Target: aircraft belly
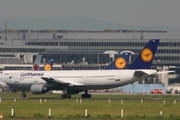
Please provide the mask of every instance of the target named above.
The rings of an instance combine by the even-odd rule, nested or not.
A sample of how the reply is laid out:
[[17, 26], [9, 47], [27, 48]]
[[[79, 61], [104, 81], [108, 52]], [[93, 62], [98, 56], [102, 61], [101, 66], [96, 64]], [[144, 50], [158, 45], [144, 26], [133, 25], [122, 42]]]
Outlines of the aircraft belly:
[[78, 86], [68, 87], [68, 90], [97, 90], [108, 89], [118, 87], [122, 85], [86, 85], [84, 86]]
[[11, 83], [13, 84], [8, 84], [9, 86], [17, 89], [24, 90], [30, 90], [30, 88], [32, 84], [33, 83], [28, 83], [24, 84], [26, 83], [21, 84], [17, 84]]

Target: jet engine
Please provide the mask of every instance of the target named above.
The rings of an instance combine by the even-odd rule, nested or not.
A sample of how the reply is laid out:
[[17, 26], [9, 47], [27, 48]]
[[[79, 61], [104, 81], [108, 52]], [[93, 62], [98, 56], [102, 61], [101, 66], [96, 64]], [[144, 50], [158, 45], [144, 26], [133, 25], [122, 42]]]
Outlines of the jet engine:
[[43, 84], [35, 84], [31, 86], [30, 90], [32, 94], [41, 94], [45, 93], [49, 91], [48, 87], [47, 87]]

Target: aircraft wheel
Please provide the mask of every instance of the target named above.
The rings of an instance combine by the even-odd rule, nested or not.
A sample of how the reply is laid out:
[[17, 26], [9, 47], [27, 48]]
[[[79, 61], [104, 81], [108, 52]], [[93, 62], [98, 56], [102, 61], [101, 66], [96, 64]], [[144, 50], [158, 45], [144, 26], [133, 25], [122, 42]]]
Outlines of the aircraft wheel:
[[88, 98], [91, 98], [91, 94], [88, 94]]
[[66, 94], [66, 98], [71, 98], [71, 94]]
[[66, 98], [66, 94], [62, 94], [61, 96], [62, 98]]
[[26, 96], [26, 94], [22, 94], [22, 98], [25, 98]]
[[85, 94], [82, 94], [81, 97], [84, 98], [85, 98]]
[[91, 98], [91, 94], [82, 94], [81, 97], [84, 98]]

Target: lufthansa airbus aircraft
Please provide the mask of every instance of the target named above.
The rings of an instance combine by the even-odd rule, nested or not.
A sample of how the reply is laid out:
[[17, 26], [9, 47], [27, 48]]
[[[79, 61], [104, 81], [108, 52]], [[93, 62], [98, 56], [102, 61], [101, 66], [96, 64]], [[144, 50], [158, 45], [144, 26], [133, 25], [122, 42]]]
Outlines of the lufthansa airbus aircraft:
[[[82, 94], [82, 98], [91, 98], [91, 94], [88, 94], [88, 90], [95, 90], [108, 89], [117, 87], [132, 83], [141, 79], [157, 73], [157, 70], [151, 70], [152, 61], [154, 57], [155, 52], [157, 48], [159, 41], [158, 39], [152, 39], [154, 40], [150, 40], [143, 50], [140, 53], [133, 63], [126, 69], [116, 70], [77, 70], [55, 71], [26, 71], [15, 74], [11, 76], [6, 80], [6, 84], [7, 84], [12, 87], [22, 90], [29, 90], [34, 94], [40, 94], [45, 93], [51, 90], [63, 90], [65, 94], [62, 94], [62, 98], [71, 98], [71, 94], [77, 94], [82, 91], [85, 91], [85, 94]], [[118, 58], [115, 62], [115, 66], [118, 68], [124, 66], [123, 62], [121, 62]]]

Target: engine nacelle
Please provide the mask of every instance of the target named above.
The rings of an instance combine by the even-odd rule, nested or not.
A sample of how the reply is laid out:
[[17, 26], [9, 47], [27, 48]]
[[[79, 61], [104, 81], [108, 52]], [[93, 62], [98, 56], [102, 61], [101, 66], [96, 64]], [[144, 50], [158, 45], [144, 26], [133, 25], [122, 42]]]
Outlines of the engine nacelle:
[[47, 87], [43, 84], [35, 84], [31, 86], [30, 90], [32, 94], [41, 94], [45, 93], [49, 91], [48, 88], [49, 87]]

